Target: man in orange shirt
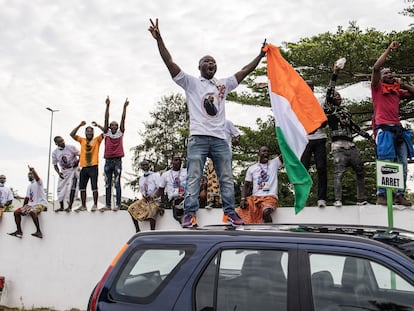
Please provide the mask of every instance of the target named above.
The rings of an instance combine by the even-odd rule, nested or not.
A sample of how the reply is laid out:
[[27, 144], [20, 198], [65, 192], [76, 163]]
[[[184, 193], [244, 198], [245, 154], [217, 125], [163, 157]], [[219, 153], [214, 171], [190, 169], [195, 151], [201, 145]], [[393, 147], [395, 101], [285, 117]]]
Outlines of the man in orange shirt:
[[79, 188], [81, 195], [81, 206], [73, 209], [74, 211], [87, 210], [86, 205], [86, 187], [90, 178], [91, 182], [91, 187], [93, 194], [94, 205], [92, 206], [91, 211], [97, 211], [98, 193], [98, 189], [97, 185], [98, 173], [99, 149], [101, 143], [104, 137], [102, 133], [98, 137], [94, 137], [94, 131], [93, 127], [89, 126], [85, 128], [85, 137], [81, 137], [76, 134], [80, 127], [84, 126], [87, 123], [83, 120], [77, 127], [73, 129], [70, 135], [73, 139], [79, 142], [81, 146], [79, 162], [81, 169], [80, 175]]

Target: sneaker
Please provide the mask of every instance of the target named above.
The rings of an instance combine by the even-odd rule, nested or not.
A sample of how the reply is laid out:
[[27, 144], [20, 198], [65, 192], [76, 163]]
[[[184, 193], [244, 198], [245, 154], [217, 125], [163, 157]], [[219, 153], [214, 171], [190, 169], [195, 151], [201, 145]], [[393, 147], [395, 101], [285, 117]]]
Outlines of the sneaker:
[[243, 225], [244, 223], [244, 221], [240, 218], [238, 214], [234, 212], [235, 213], [225, 214], [223, 216], [222, 222], [228, 223], [232, 225], [238, 226], [239, 225]]
[[120, 210], [120, 205], [116, 205], [113, 209], [112, 207], [112, 211], [116, 211]]
[[396, 204], [405, 206], [409, 207], [412, 206], [412, 203], [405, 198], [404, 195], [400, 194], [402, 195], [397, 195], [394, 200], [394, 204]]
[[334, 206], [337, 207], [342, 207], [342, 202], [339, 200], [338, 200], [334, 202]]
[[377, 196], [377, 199], [376, 204], [378, 205], [382, 205], [387, 206], [387, 200], [385, 196]]
[[93, 212], [97, 211], [97, 206], [94, 204], [91, 209], [90, 211]]
[[359, 206], [363, 206], [368, 204], [369, 203], [365, 200], [364, 200], [357, 202], [358, 207]]
[[188, 228], [197, 227], [197, 220], [195, 215], [191, 213], [186, 213], [182, 219], [182, 220], [181, 224], [183, 228]]
[[318, 200], [317, 202], [317, 206], [320, 208], [322, 208], [326, 207], [326, 201], [324, 200]]

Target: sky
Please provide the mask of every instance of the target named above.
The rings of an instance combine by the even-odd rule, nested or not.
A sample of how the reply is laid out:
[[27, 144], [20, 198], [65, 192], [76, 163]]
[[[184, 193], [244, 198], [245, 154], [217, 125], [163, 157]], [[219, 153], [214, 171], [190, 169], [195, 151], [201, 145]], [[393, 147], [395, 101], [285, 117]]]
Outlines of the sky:
[[[142, 142], [139, 133], [150, 119], [149, 114], [163, 96], [183, 91], [172, 80], [160, 57], [155, 41], [148, 31], [149, 18], [158, 18], [161, 35], [175, 62], [186, 72], [198, 76], [198, 59], [207, 54], [215, 56], [218, 66], [216, 77], [227, 77], [237, 72], [258, 54], [265, 37], [270, 44], [279, 45], [286, 41], [296, 42], [300, 39], [328, 31], [336, 32], [337, 26], [348, 27], [350, 21], [356, 21], [361, 29], [373, 28], [385, 32], [405, 30], [414, 19], [399, 14], [408, 4], [402, 0], [349, 0], [345, 1], [329, 0], [308, 1], [240, 0], [155, 0], [147, 1], [125, 0], [0, 0], [0, 102], [2, 121], [0, 163], [0, 173], [7, 176], [7, 185], [18, 191], [19, 195], [24, 196], [27, 188], [27, 164], [35, 167], [43, 180], [46, 188], [50, 134], [63, 136], [67, 144], [79, 145], [68, 135], [83, 119], [89, 125], [93, 120], [103, 125], [106, 96], [111, 98], [110, 120], [120, 121], [123, 104], [127, 96], [130, 102], [127, 111], [124, 145], [126, 153], [123, 163], [123, 172], [133, 172], [131, 164], [132, 153], [130, 149]], [[237, 125], [254, 126], [256, 118], [269, 116], [270, 108], [247, 107], [228, 102], [226, 116]], [[342, 97], [369, 96], [368, 86], [342, 91]], [[103, 164], [103, 143], [100, 152], [99, 193], [104, 195]], [[58, 178], [51, 164], [49, 183], [50, 193], [56, 188]], [[126, 197], [136, 196], [127, 188], [123, 188]], [[51, 128], [51, 113], [46, 107], [59, 111], [53, 113], [53, 123]], [[84, 137], [84, 126], [77, 133]], [[56, 147], [52, 141], [51, 150]]]

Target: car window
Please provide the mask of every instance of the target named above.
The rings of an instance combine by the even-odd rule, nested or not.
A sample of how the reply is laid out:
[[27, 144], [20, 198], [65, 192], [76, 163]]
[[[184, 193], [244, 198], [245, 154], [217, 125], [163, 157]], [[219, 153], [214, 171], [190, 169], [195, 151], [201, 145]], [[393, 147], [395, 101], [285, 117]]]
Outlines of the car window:
[[414, 286], [410, 284], [397, 274], [385, 267], [372, 261], [372, 267], [377, 281], [377, 285], [380, 289], [387, 290], [393, 289], [412, 292], [413, 296], [414, 301]]
[[240, 311], [249, 310], [286, 310], [287, 296], [287, 272], [288, 256], [287, 252], [278, 250], [264, 250], [228, 249], [223, 251], [211, 260], [196, 286], [196, 310], [214, 310], [214, 296], [216, 291], [217, 306], [215, 310], [236, 310]]
[[166, 279], [185, 257], [186, 253], [186, 249], [139, 249], [131, 256], [118, 278], [115, 284], [115, 296], [123, 296], [131, 298], [145, 298], [151, 296], [156, 290], [162, 286]]
[[414, 287], [406, 281], [396, 272], [391, 270], [386, 266], [368, 259], [351, 256], [320, 254], [310, 254], [310, 260], [312, 291], [315, 310], [362, 310], [414, 310]]

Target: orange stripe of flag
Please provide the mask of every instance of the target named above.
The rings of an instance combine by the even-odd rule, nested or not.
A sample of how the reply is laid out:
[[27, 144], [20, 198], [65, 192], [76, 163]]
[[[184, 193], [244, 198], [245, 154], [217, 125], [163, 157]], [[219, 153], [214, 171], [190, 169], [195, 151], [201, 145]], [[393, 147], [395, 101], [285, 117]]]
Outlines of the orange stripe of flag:
[[286, 98], [291, 105], [292, 109], [303, 126], [307, 133], [311, 133], [320, 127], [327, 119], [323, 110], [312, 91], [303, 79], [287, 61], [282, 56], [278, 48], [272, 45], [267, 45], [263, 50], [267, 52], [268, 72], [268, 77], [271, 82], [272, 92]]

